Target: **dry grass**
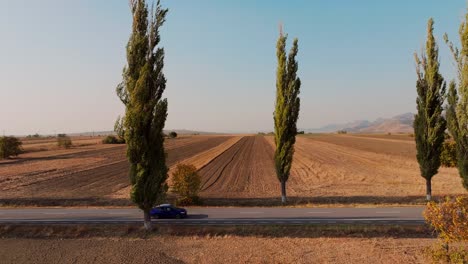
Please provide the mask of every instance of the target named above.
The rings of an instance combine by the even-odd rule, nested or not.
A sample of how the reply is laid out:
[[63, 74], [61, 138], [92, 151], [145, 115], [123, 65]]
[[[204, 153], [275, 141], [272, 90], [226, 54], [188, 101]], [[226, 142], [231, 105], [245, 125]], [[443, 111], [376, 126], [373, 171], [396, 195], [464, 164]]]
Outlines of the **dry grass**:
[[[44, 151], [60, 149], [57, 145], [57, 139], [53, 137], [49, 138], [42, 138], [38, 139], [30, 138], [22, 138], [21, 140], [23, 144], [22, 146], [25, 153]], [[76, 136], [71, 138], [72, 142], [74, 146], [87, 146], [92, 145], [101, 144], [104, 137], [100, 136], [95, 137], [87, 136]]]
[[43, 225], [35, 226], [13, 225], [15, 226], [0, 226], [0, 258], [3, 263], [171, 263], [226, 263], [230, 262], [241, 263], [423, 263], [427, 261], [424, 250], [436, 241], [425, 226], [372, 226], [364, 225], [350, 226], [346, 225], [322, 226], [311, 225], [299, 226], [158, 226], [152, 233], [146, 233], [140, 225], [111, 225], [47, 226]]
[[412, 239], [376, 238], [270, 238], [226, 236], [184, 237], [163, 236], [146, 239], [136, 238], [120, 238], [60, 239], [0, 239], [0, 258], [3, 263], [393, 263], [428, 263], [428, 260], [423, 251], [433, 243], [433, 239], [425, 238]]

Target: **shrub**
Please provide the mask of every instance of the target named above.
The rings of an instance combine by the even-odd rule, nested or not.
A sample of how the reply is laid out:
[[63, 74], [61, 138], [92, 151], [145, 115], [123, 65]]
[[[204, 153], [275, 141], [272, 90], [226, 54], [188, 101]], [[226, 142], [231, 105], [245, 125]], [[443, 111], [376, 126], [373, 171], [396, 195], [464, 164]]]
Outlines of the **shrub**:
[[305, 134], [305, 131], [298, 131], [297, 134]]
[[176, 132], [173, 131], [169, 133], [169, 138], [176, 138], [178, 136]]
[[347, 131], [345, 130], [338, 130], [337, 133], [340, 134], [347, 134]]
[[57, 145], [60, 147], [62, 147], [67, 149], [71, 147], [72, 146], [72, 142], [70, 137], [65, 134], [58, 134], [57, 137]]
[[0, 137], [0, 159], [4, 159], [8, 158], [12, 156], [17, 156], [22, 152], [22, 148], [21, 147], [22, 143], [19, 139], [15, 137], [3, 136], [4, 137]]
[[116, 138], [118, 137], [111, 135], [109, 135], [105, 137], [102, 141], [103, 144], [124, 144], [125, 142], [125, 140], [121, 138]]
[[[442, 242], [439, 250], [433, 250], [432, 257], [436, 260], [444, 259], [446, 261], [450, 262], [454, 260], [457, 261], [463, 260], [468, 262], [468, 255], [465, 249], [457, 247], [451, 247], [450, 245], [454, 242], [468, 241], [468, 197], [461, 196], [454, 198], [446, 198], [442, 203], [429, 202], [423, 215], [427, 222], [434, 228]], [[461, 263], [467, 263], [462, 261]]]
[[447, 167], [456, 167], [457, 163], [456, 143], [452, 140], [448, 140], [443, 143], [440, 159], [441, 163], [442, 166]]
[[178, 164], [173, 174], [173, 182], [172, 187], [173, 191], [181, 197], [177, 204], [186, 203], [183, 205], [188, 205], [189, 202], [195, 203], [195, 202], [199, 203], [198, 193], [201, 187], [201, 178], [197, 171], [196, 167], [192, 165], [184, 164]]
[[178, 206], [182, 206], [197, 205], [201, 205], [202, 203], [201, 199], [197, 196], [193, 197], [187, 197], [178, 199], [176, 202]]

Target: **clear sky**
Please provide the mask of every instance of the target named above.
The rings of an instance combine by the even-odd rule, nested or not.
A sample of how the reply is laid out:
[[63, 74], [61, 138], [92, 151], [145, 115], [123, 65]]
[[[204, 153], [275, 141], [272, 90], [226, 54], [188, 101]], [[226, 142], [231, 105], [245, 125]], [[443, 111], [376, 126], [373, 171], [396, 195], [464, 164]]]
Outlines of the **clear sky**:
[[[444, 31], [458, 44], [458, 28], [466, 10], [466, 1], [414, 0], [377, 1], [373, 0], [315, 0], [290, 1], [270, 0], [210, 0], [163, 0], [162, 5], [170, 9], [162, 34], [162, 43], [166, 51], [165, 72], [168, 82], [165, 94], [169, 102], [169, 114], [165, 128], [224, 132], [273, 130], [272, 114], [274, 105], [276, 60], [275, 47], [278, 34], [278, 23], [282, 22], [291, 42], [293, 37], [299, 37], [299, 75], [302, 81], [299, 128], [313, 128], [332, 123], [392, 116], [407, 112], [415, 112], [415, 74], [413, 52], [420, 50], [425, 40], [427, 18], [435, 18], [435, 33], [440, 45], [442, 72], [448, 79], [454, 77], [454, 67], [442, 37]], [[112, 130], [115, 118], [125, 110], [115, 94], [115, 87], [121, 80], [121, 73], [126, 61], [125, 50], [131, 27], [131, 17], [127, 0], [0, 0], [0, 132], [8, 134], [21, 134]]]

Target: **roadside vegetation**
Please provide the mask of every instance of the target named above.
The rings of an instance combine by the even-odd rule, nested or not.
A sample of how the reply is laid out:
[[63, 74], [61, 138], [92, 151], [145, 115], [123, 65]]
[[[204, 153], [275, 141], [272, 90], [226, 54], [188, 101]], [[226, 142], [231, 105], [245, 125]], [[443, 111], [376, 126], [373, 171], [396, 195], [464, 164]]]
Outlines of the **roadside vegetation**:
[[[438, 70], [439, 65], [438, 48], [432, 35], [433, 27], [433, 19], [428, 20], [428, 39], [426, 45], [426, 56], [416, 57], [418, 80], [417, 84], [418, 94], [418, 113], [414, 123], [416, 142], [418, 150], [418, 160], [420, 164], [422, 176], [428, 180], [435, 175], [440, 164], [449, 167], [456, 166], [464, 187], [468, 190], [468, 75], [468, 16], [468, 12], [460, 26], [459, 31], [460, 42], [462, 46], [460, 50], [449, 40], [446, 33], [444, 39], [452, 53], [457, 70], [458, 81], [452, 80], [449, 85], [449, 89], [447, 97], [446, 115], [447, 121], [442, 118], [442, 105], [445, 99], [445, 83]], [[440, 237], [440, 243], [435, 244], [428, 252], [434, 262], [453, 263], [468, 263], [468, 251], [466, 247], [466, 241], [468, 241], [468, 196], [464, 195], [456, 197], [447, 197], [438, 203], [432, 202], [428, 203], [424, 214], [427, 221]], [[445, 135], [446, 125], [451, 137]]]
[[168, 177], [168, 169], [166, 163], [166, 157], [164, 149], [164, 140], [163, 129], [165, 125], [167, 114], [167, 100], [161, 97], [166, 87], [166, 79], [163, 72], [164, 62], [164, 48], [160, 47], [160, 29], [165, 21], [168, 10], [161, 7], [160, 2], [150, 9], [145, 0], [129, 0], [133, 19], [132, 31], [127, 46], [127, 64], [124, 68], [123, 79], [122, 83], [117, 86], [116, 91], [118, 96], [125, 106], [126, 110], [123, 124], [124, 136], [127, 146], [127, 156], [130, 163], [131, 199], [144, 213], [144, 225], [147, 230], [151, 229], [151, 222], [150, 211], [163, 196], [164, 198], [168, 188], [166, 181]]
[[417, 98], [417, 113], [414, 120], [414, 130], [417, 152], [417, 159], [419, 164], [421, 175], [426, 181], [426, 198], [429, 202], [432, 198], [432, 186], [431, 181], [433, 176], [436, 175], [441, 164], [440, 157], [443, 143], [445, 138], [446, 122], [442, 114], [443, 110], [443, 104], [445, 97], [446, 84], [442, 76], [439, 72], [439, 64], [438, 47], [433, 35], [434, 25], [432, 17], [428, 22], [427, 27], [427, 37], [425, 53], [420, 55], [415, 54], [417, 80], [416, 85], [418, 97]]
[[439, 203], [432, 202], [427, 205], [424, 215], [427, 221], [434, 229], [437, 232], [440, 242], [435, 244], [429, 251], [430, 254], [434, 261], [449, 263], [468, 263], [468, 249], [464, 246], [463, 242], [468, 240], [468, 197], [464, 196], [458, 196], [460, 197], [450, 198], [448, 197], [443, 201]]
[[289, 178], [294, 152], [294, 145], [296, 140], [297, 130], [297, 121], [299, 116], [300, 104], [300, 100], [299, 95], [301, 83], [300, 78], [297, 76], [298, 64], [296, 57], [298, 53], [298, 40], [296, 37], [293, 41], [292, 47], [287, 57], [286, 46], [287, 35], [283, 34], [282, 26], [280, 26], [280, 34], [277, 43], [277, 49], [276, 94], [276, 98], [274, 114], [274, 125], [275, 153], [274, 155], [276, 174], [281, 186], [281, 200], [284, 205], [287, 201], [286, 184]]
[[179, 197], [176, 203], [179, 205], [198, 205], [202, 203], [198, 195], [201, 188], [201, 177], [197, 169], [194, 165], [188, 164], [178, 164], [175, 169], [172, 175], [172, 188], [173, 192], [179, 196]]

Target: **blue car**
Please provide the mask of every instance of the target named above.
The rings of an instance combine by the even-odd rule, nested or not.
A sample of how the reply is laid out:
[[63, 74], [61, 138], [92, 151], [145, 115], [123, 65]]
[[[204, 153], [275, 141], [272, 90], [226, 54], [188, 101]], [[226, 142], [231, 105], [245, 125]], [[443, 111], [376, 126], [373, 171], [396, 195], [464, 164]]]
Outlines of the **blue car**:
[[182, 208], [178, 208], [173, 206], [169, 204], [162, 204], [158, 206], [152, 209], [151, 208], [150, 214], [152, 218], [178, 218], [176, 219], [182, 218], [186, 218], [187, 216], [187, 210]]

